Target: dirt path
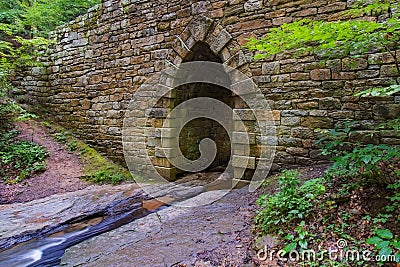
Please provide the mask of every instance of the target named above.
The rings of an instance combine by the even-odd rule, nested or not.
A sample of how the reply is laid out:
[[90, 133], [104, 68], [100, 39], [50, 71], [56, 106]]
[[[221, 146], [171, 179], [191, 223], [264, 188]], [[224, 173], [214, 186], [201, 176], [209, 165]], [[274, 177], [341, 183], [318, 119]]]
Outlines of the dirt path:
[[40, 174], [30, 178], [19, 184], [7, 185], [1, 179], [0, 184], [0, 204], [6, 204], [20, 202], [26, 202], [56, 194], [74, 191], [85, 188], [90, 185], [79, 178], [83, 175], [83, 163], [77, 156], [70, 152], [61, 144], [55, 142], [46, 129], [38, 123], [34, 121], [28, 121], [26, 122], [19, 122], [18, 125], [21, 131], [20, 138], [31, 140], [47, 148], [50, 153], [46, 167], [46, 171]]

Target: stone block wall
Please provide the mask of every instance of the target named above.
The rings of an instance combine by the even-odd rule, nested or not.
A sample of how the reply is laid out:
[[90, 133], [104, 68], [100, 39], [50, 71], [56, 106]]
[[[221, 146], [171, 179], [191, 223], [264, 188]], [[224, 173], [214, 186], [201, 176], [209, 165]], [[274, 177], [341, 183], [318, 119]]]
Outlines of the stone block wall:
[[[245, 73], [258, 85], [269, 104], [277, 127], [277, 148], [273, 169], [290, 166], [306, 165], [325, 161], [319, 155], [318, 147], [314, 145], [317, 129], [331, 129], [347, 120], [359, 121], [359, 139], [366, 140], [375, 124], [383, 120], [400, 116], [400, 96], [373, 98], [353, 97], [354, 93], [368, 88], [387, 85], [400, 78], [394, 66], [394, 59], [387, 53], [370, 53], [356, 59], [351, 58], [323, 61], [310, 54], [294, 60], [290, 55], [280, 55], [259, 61], [251, 59], [251, 54], [243, 48], [247, 38], [263, 36], [270, 28], [303, 18], [332, 20], [340, 17], [340, 12], [352, 5], [354, 1], [328, 0], [301, 0], [297, 1], [279, 0], [226, 0], [218, 1], [158, 0], [104, 0], [102, 4], [93, 8], [85, 15], [58, 29], [53, 36], [58, 42], [43, 59], [46, 66], [33, 68], [26, 76], [15, 79], [15, 84], [27, 91], [33, 104], [42, 109], [46, 109], [56, 121], [69, 128], [80, 138], [98, 149], [115, 161], [124, 162], [121, 138], [123, 116], [132, 96], [149, 77], [172, 65], [178, 65], [186, 60], [202, 60], [201, 56], [194, 57], [192, 49], [200, 42], [205, 43], [220, 61]], [[382, 142], [399, 144], [399, 140], [389, 133], [385, 133], [378, 137]], [[157, 156], [154, 160], [159, 167], [169, 165]], [[249, 164], [257, 162], [256, 151]], [[240, 155], [235, 156], [238, 167], [241, 163]], [[250, 119], [247, 127], [254, 127]], [[400, 61], [400, 51], [396, 52]], [[209, 60], [213, 55], [205, 55]], [[246, 109], [239, 105], [236, 109]], [[382, 17], [370, 19], [386, 19]]]

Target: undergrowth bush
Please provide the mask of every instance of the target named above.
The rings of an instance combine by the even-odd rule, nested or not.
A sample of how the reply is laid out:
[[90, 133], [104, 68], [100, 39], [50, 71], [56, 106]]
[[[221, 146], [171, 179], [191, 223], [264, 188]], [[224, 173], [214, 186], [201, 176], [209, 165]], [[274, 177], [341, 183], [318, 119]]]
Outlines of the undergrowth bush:
[[26, 140], [19, 140], [14, 137], [20, 132], [13, 130], [9, 132], [1, 134], [0, 147], [0, 164], [2, 168], [3, 179], [8, 183], [13, 183], [20, 182], [35, 173], [46, 170], [46, 159], [50, 153], [45, 148], [33, 142]]
[[[394, 183], [399, 179], [400, 173], [400, 146], [384, 144], [364, 144], [360, 142], [350, 142], [352, 135], [357, 131], [352, 127], [356, 124], [352, 122], [346, 122], [343, 128], [336, 127], [331, 130], [320, 133], [320, 137], [316, 144], [322, 144], [322, 155], [329, 155], [334, 164], [326, 171], [326, 178], [332, 178], [333, 176], [342, 177], [356, 177], [360, 178], [362, 183], [373, 183], [390, 184]], [[380, 131], [389, 131], [384, 129], [393, 130], [398, 133], [400, 122], [398, 118], [379, 125], [374, 133], [378, 136]]]
[[280, 233], [290, 226], [297, 223], [307, 217], [313, 209], [314, 204], [317, 200], [319, 196], [325, 192], [324, 180], [320, 178], [308, 180], [303, 183], [299, 177], [299, 172], [295, 170], [285, 170], [278, 178], [278, 186], [276, 194], [267, 194], [263, 195], [257, 200], [257, 204], [260, 205], [260, 209], [255, 219], [255, 221], [259, 228], [263, 233]]

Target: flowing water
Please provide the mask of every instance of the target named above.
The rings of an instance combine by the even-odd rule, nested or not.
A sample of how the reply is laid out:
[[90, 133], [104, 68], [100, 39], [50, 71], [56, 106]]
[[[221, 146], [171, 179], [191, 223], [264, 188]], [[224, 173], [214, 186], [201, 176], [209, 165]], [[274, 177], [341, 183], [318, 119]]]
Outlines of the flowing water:
[[[115, 229], [131, 222], [139, 218], [145, 217], [149, 214], [161, 210], [178, 199], [164, 196], [157, 199], [142, 200], [132, 205], [124, 205], [130, 202], [127, 200], [117, 204], [116, 207], [110, 207], [110, 210], [104, 213], [114, 215], [98, 216], [92, 216], [84, 219], [77, 223], [58, 227], [58, 229], [39, 238], [22, 243], [11, 248], [0, 252], [0, 266], [13, 267], [50, 267], [59, 266], [66, 249], [90, 238]], [[204, 185], [204, 177], [214, 180], [219, 177], [220, 173], [217, 172], [194, 176], [190, 175], [182, 179], [182, 182], [199, 183]], [[209, 191], [218, 190], [221, 185], [226, 186], [217, 182], [216, 186], [206, 186], [204, 191]], [[119, 205], [131, 210], [123, 213], [119, 213]], [[119, 214], [115, 215], [113, 209]], [[20, 238], [22, 242], [24, 237]]]
[[[158, 206], [156, 210], [150, 210], [145, 207], [142, 204], [131, 211], [115, 216], [104, 218], [100, 217], [89, 220], [79, 224], [75, 224], [68, 227], [64, 230], [60, 232], [54, 233], [47, 237], [27, 242], [16, 246], [10, 249], [0, 252], [0, 266], [15, 267], [53, 267], [59, 265], [61, 257], [63, 256], [66, 249], [92, 237], [117, 228], [149, 214], [163, 208]], [[90, 221], [99, 223], [90, 226]]]

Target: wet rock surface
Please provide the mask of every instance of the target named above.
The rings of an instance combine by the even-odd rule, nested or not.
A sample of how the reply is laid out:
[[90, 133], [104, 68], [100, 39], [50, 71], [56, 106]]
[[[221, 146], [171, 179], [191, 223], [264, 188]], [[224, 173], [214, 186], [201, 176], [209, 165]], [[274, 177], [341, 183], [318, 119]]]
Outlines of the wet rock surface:
[[[224, 196], [226, 191], [212, 191], [203, 193], [197, 196], [179, 203], [183, 207], [170, 206], [114, 230], [92, 238], [68, 249], [62, 259], [61, 266], [210, 266], [245, 266], [251, 263], [251, 228], [255, 196], [255, 194], [249, 194], [246, 187], [239, 190], [235, 190]], [[198, 203], [207, 203], [209, 199], [214, 199], [220, 196], [224, 197], [210, 204], [202, 206], [197, 206]]]
[[0, 249], [7, 248], [15, 244], [39, 237], [56, 229], [66, 223], [71, 223], [95, 215], [110, 215], [121, 212], [134, 203], [139, 202], [145, 197], [143, 191], [135, 184], [126, 184], [118, 186], [111, 186], [107, 185], [101, 186], [92, 186], [79, 191], [56, 195], [26, 203], [19, 203], [7, 205], [0, 205]]
[[[29, 255], [31, 262], [35, 251], [43, 251], [43, 256], [46, 261], [57, 262], [67, 248], [61, 262], [61, 266], [244, 266], [251, 261], [251, 228], [256, 194], [249, 194], [247, 188], [236, 190], [215, 190], [214, 185], [225, 187], [225, 181], [213, 183], [218, 173], [206, 173], [201, 177], [185, 177], [178, 183], [151, 185], [124, 184], [117, 186], [92, 186], [79, 191], [56, 195], [26, 203], [19, 203], [0, 206], [0, 254], [0, 258], [17, 266], [32, 266], [30, 265], [17, 265]], [[133, 220], [125, 219], [126, 214], [134, 214]], [[65, 240], [58, 245], [58, 240]], [[43, 247], [54, 247], [48, 250]], [[18, 259], [13, 256], [20, 255]], [[50, 254], [56, 254], [55, 258]]]

